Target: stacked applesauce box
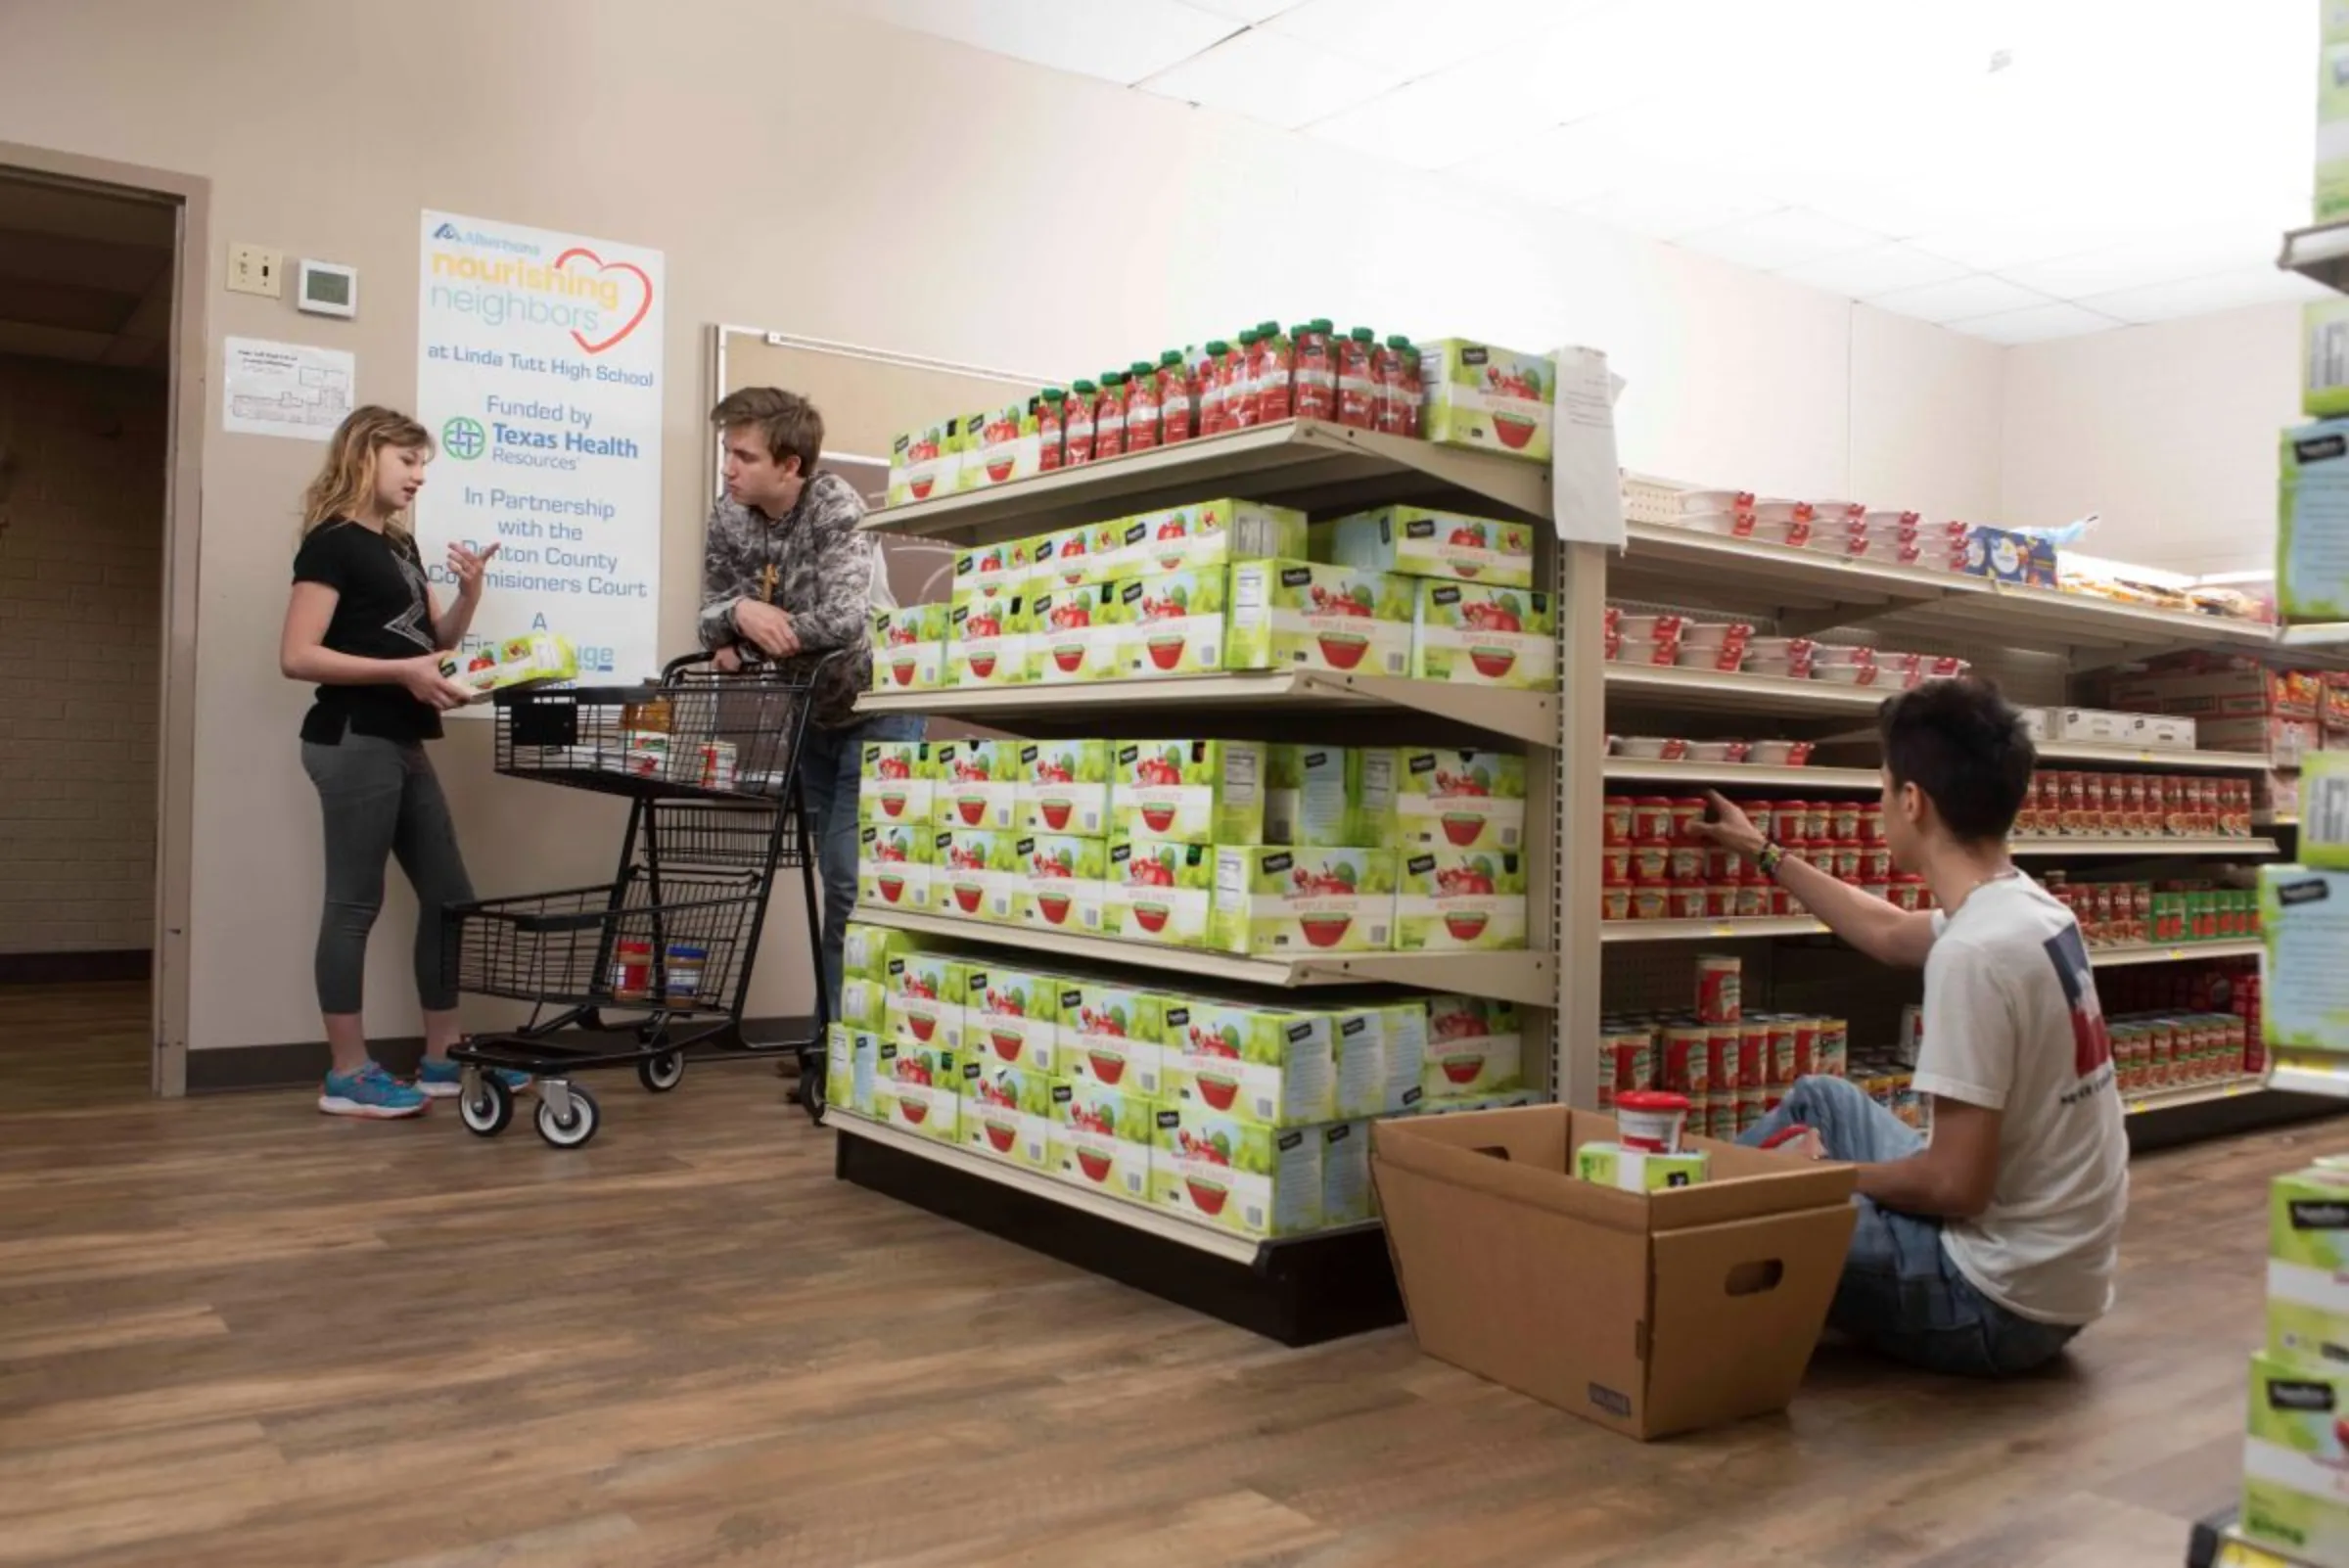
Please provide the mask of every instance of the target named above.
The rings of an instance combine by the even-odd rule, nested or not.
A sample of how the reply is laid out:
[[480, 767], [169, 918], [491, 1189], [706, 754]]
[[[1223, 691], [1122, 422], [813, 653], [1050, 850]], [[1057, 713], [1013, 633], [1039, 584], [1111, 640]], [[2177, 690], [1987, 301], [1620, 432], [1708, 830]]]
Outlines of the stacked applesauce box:
[[1251, 1001], [1183, 985], [1150, 986], [1128, 976], [1029, 965], [1016, 957], [932, 951], [896, 930], [852, 922], [846, 938], [842, 1020], [829, 1029], [827, 1086], [831, 1109], [1210, 1226], [1266, 1239], [1360, 1222], [1375, 1215], [1367, 1159], [1369, 1122], [1380, 1117], [1525, 1105], [1519, 1018], [1513, 1005], [1464, 996], [1321, 995], [1293, 1004]]
[[1326, 318], [1282, 328], [1269, 319], [1227, 339], [1176, 349], [994, 408], [963, 413], [898, 436], [893, 445], [886, 503], [899, 506], [1298, 418], [1547, 462], [1556, 373], [1549, 357], [1453, 338], [1420, 345], [1359, 327], [1339, 334]]
[[1402, 747], [1344, 747], [1212, 739], [867, 742], [860, 761], [858, 901], [1012, 928], [1263, 956], [1377, 951], [1523, 949], [1528, 928], [1524, 758], [1500, 752]]
[[1513, 689], [1551, 689], [1556, 681], [1555, 610], [1548, 593], [1534, 591], [1534, 535], [1529, 526], [1409, 506], [1389, 506], [1310, 526], [1303, 512], [1242, 499], [1214, 499], [972, 550], [956, 559], [949, 601], [880, 611], [872, 622], [873, 686], [878, 691], [1063, 684], [1249, 670], [1323, 670]]

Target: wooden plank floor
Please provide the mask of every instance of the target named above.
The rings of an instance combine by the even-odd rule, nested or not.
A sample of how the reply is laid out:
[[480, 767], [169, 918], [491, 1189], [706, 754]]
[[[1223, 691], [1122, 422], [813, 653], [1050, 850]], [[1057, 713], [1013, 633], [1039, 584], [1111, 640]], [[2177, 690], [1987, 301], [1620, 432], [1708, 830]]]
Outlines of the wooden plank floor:
[[1822, 1351], [1792, 1415], [1643, 1448], [1417, 1356], [1404, 1330], [1293, 1353], [831, 1179], [829, 1147], [756, 1066], [699, 1070], [666, 1099], [609, 1078], [607, 1129], [585, 1154], [557, 1155], [525, 1131], [479, 1141], [442, 1109], [419, 1125], [325, 1121], [297, 1093], [157, 1104], [144, 1098], [143, 998], [134, 987], [0, 993], [0, 1564], [269, 1568], [776, 1564], [935, 1568], [1427, 1564], [1995, 1568], [2136, 1568], [2181, 1561], [2188, 1521], [2234, 1489], [2245, 1354], [2259, 1332], [2263, 1181], [2321, 1148], [2349, 1146], [2339, 1123], [2155, 1156], [2138, 1163], [2121, 1311], [2081, 1340], [2060, 1374], [1999, 1389], [1907, 1375], [1846, 1352]]

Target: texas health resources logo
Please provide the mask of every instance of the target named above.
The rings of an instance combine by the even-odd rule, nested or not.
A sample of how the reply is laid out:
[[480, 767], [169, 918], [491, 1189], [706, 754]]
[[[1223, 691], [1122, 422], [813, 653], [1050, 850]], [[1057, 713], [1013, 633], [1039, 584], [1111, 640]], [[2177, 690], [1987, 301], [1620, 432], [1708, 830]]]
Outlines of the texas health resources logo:
[[487, 434], [482, 423], [469, 417], [459, 416], [448, 419], [442, 426], [440, 436], [440, 449], [452, 458], [462, 461], [473, 461], [483, 456], [487, 447]]

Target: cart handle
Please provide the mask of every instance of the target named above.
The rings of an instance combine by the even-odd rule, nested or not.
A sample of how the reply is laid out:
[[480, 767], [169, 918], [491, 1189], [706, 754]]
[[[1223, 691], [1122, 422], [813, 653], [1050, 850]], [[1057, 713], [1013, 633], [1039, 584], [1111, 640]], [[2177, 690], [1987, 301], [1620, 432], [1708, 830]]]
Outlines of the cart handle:
[[[688, 669], [714, 663], [714, 651], [701, 650], [669, 660], [662, 669], [661, 685], [673, 685], [681, 672]], [[828, 663], [849, 653], [851, 648], [841, 647], [814, 656], [808, 678], [811, 686]], [[746, 670], [750, 666], [783, 662], [772, 661], [754, 645], [736, 644], [744, 650]], [[801, 655], [795, 658], [806, 658], [811, 656]]]

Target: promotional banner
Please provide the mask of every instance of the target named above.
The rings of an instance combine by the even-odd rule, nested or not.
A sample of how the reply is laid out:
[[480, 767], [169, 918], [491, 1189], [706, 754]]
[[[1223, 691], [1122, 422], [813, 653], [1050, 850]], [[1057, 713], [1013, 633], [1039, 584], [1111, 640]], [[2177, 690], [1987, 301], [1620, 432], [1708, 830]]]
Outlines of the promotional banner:
[[416, 531], [427, 569], [444, 603], [455, 588], [445, 564], [446, 544], [497, 545], [466, 649], [533, 631], [554, 631], [576, 645], [581, 681], [640, 679], [657, 674], [664, 279], [662, 253], [613, 242], [428, 210], [423, 213], [417, 417], [438, 441], [439, 453], [415, 506]]

